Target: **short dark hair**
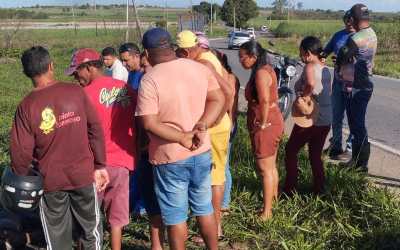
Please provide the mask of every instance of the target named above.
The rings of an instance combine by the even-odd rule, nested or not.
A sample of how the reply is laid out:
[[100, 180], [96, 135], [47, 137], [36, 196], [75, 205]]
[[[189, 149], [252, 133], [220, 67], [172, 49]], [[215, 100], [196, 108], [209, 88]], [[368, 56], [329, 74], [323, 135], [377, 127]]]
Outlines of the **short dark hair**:
[[112, 47], [107, 47], [103, 49], [101, 53], [102, 56], [116, 56], [117, 54], [116, 55], [116, 50]]
[[129, 52], [134, 54], [138, 54], [140, 55], [141, 53], [139, 48], [136, 44], [132, 43], [126, 43], [122, 44], [119, 48], [119, 54], [126, 52]]
[[323, 47], [321, 41], [317, 37], [311, 36], [307, 36], [301, 41], [300, 48], [301, 48], [305, 51], [308, 51], [313, 54], [319, 57], [322, 57], [323, 49]]
[[48, 71], [51, 60], [48, 50], [41, 46], [35, 46], [24, 51], [21, 57], [21, 62], [23, 67], [23, 71], [26, 76], [30, 78], [41, 75], [47, 72]]

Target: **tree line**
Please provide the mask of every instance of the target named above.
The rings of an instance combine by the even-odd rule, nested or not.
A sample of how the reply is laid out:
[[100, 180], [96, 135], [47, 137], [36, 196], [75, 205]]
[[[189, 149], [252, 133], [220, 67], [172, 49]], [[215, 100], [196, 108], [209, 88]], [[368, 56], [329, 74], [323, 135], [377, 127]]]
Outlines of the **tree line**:
[[0, 19], [15, 19], [13, 18], [20, 19], [48, 19], [49, 17], [50, 16], [46, 13], [42, 12], [38, 12], [30, 11], [20, 9], [14, 10], [16, 9], [0, 9]]

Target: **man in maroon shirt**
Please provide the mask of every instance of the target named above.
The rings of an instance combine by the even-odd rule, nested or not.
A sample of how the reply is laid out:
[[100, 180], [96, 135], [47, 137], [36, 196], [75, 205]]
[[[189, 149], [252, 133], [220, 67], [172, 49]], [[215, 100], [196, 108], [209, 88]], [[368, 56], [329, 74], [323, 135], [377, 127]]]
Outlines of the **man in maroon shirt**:
[[82, 89], [77, 85], [59, 82], [54, 77], [54, 67], [49, 54], [45, 48], [38, 46], [27, 50], [23, 54], [21, 60], [25, 75], [32, 80], [34, 88], [22, 101], [19, 105], [16, 112], [11, 133], [11, 143], [10, 147], [12, 168], [18, 175], [26, 175], [29, 170], [29, 165], [34, 161], [38, 163], [38, 169], [43, 176], [45, 192], [40, 202], [40, 211], [43, 229], [46, 237], [47, 249], [68, 250], [72, 249], [72, 224], [76, 221], [83, 230], [81, 240], [85, 249], [101, 250], [102, 244], [102, 231], [96, 190], [104, 190], [109, 181], [108, 173], [105, 169], [105, 152], [104, 137], [100, 122], [90, 101]]
[[134, 134], [134, 115], [135, 101], [133, 90], [124, 82], [103, 74], [103, 64], [101, 60], [101, 55], [94, 49], [86, 48], [76, 51], [72, 57], [71, 64], [65, 73], [68, 75], [74, 75], [75, 79], [80, 83], [96, 110], [102, 125], [105, 140], [106, 152], [106, 169], [110, 177], [110, 182], [107, 188], [104, 192], [98, 193], [105, 211], [107, 221], [111, 228], [111, 246], [112, 250], [121, 250], [122, 228], [129, 224], [129, 172], [134, 170], [135, 155]]

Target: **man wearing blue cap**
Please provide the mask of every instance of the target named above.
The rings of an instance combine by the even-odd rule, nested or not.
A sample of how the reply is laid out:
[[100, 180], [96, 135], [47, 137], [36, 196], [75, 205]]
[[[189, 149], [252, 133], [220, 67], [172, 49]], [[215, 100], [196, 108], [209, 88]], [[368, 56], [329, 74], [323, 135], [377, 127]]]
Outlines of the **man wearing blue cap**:
[[351, 96], [349, 121], [350, 131], [354, 136], [352, 148], [352, 159], [345, 165], [349, 167], [355, 167], [365, 172], [368, 172], [368, 163], [370, 155], [370, 144], [368, 140], [368, 135], [365, 120], [367, 111], [367, 107], [373, 92], [374, 85], [372, 78], [375, 57], [377, 49], [377, 44], [378, 40], [376, 34], [369, 24], [369, 9], [363, 4], [356, 4], [350, 10], [351, 19], [354, 25], [356, 31], [348, 40], [345, 46], [341, 47], [336, 63], [344, 76], [349, 75], [349, 80], [351, 83]]
[[171, 41], [171, 37], [168, 32], [160, 28], [154, 28], [145, 33], [142, 41], [149, 63], [153, 66], [152, 70], [143, 76], [139, 89], [136, 113], [149, 135], [149, 160], [154, 166], [155, 191], [160, 207], [163, 221], [167, 228], [170, 249], [185, 249], [185, 243], [187, 236], [187, 228], [186, 221], [188, 217], [187, 212], [190, 207], [192, 215], [197, 217], [201, 233], [208, 249], [217, 249], [217, 230], [211, 198], [211, 180], [210, 173], [211, 169], [210, 140], [206, 129], [215, 123], [224, 105], [224, 96], [213, 73], [205, 66], [191, 60], [176, 57]]

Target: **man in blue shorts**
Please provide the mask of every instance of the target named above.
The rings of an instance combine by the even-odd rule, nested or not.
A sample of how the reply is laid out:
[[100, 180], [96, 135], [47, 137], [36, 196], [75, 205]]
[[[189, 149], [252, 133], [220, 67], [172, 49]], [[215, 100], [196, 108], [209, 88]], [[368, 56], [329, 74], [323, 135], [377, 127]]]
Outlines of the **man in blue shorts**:
[[153, 169], [156, 195], [160, 206], [163, 221], [167, 228], [170, 249], [178, 250], [185, 249], [185, 242], [187, 238], [187, 228], [188, 208], [197, 219], [201, 233], [208, 249], [217, 249], [217, 228], [211, 198], [211, 169], [210, 140], [206, 129], [215, 123], [224, 105], [225, 98], [212, 72], [205, 66], [188, 59], [178, 59], [173, 48], [170, 33], [160, 28], [156, 28], [148, 31], [144, 34], [142, 43], [149, 62], [154, 68], [143, 76], [139, 89], [136, 112], [150, 138], [149, 149], [149, 161], [154, 165]]

